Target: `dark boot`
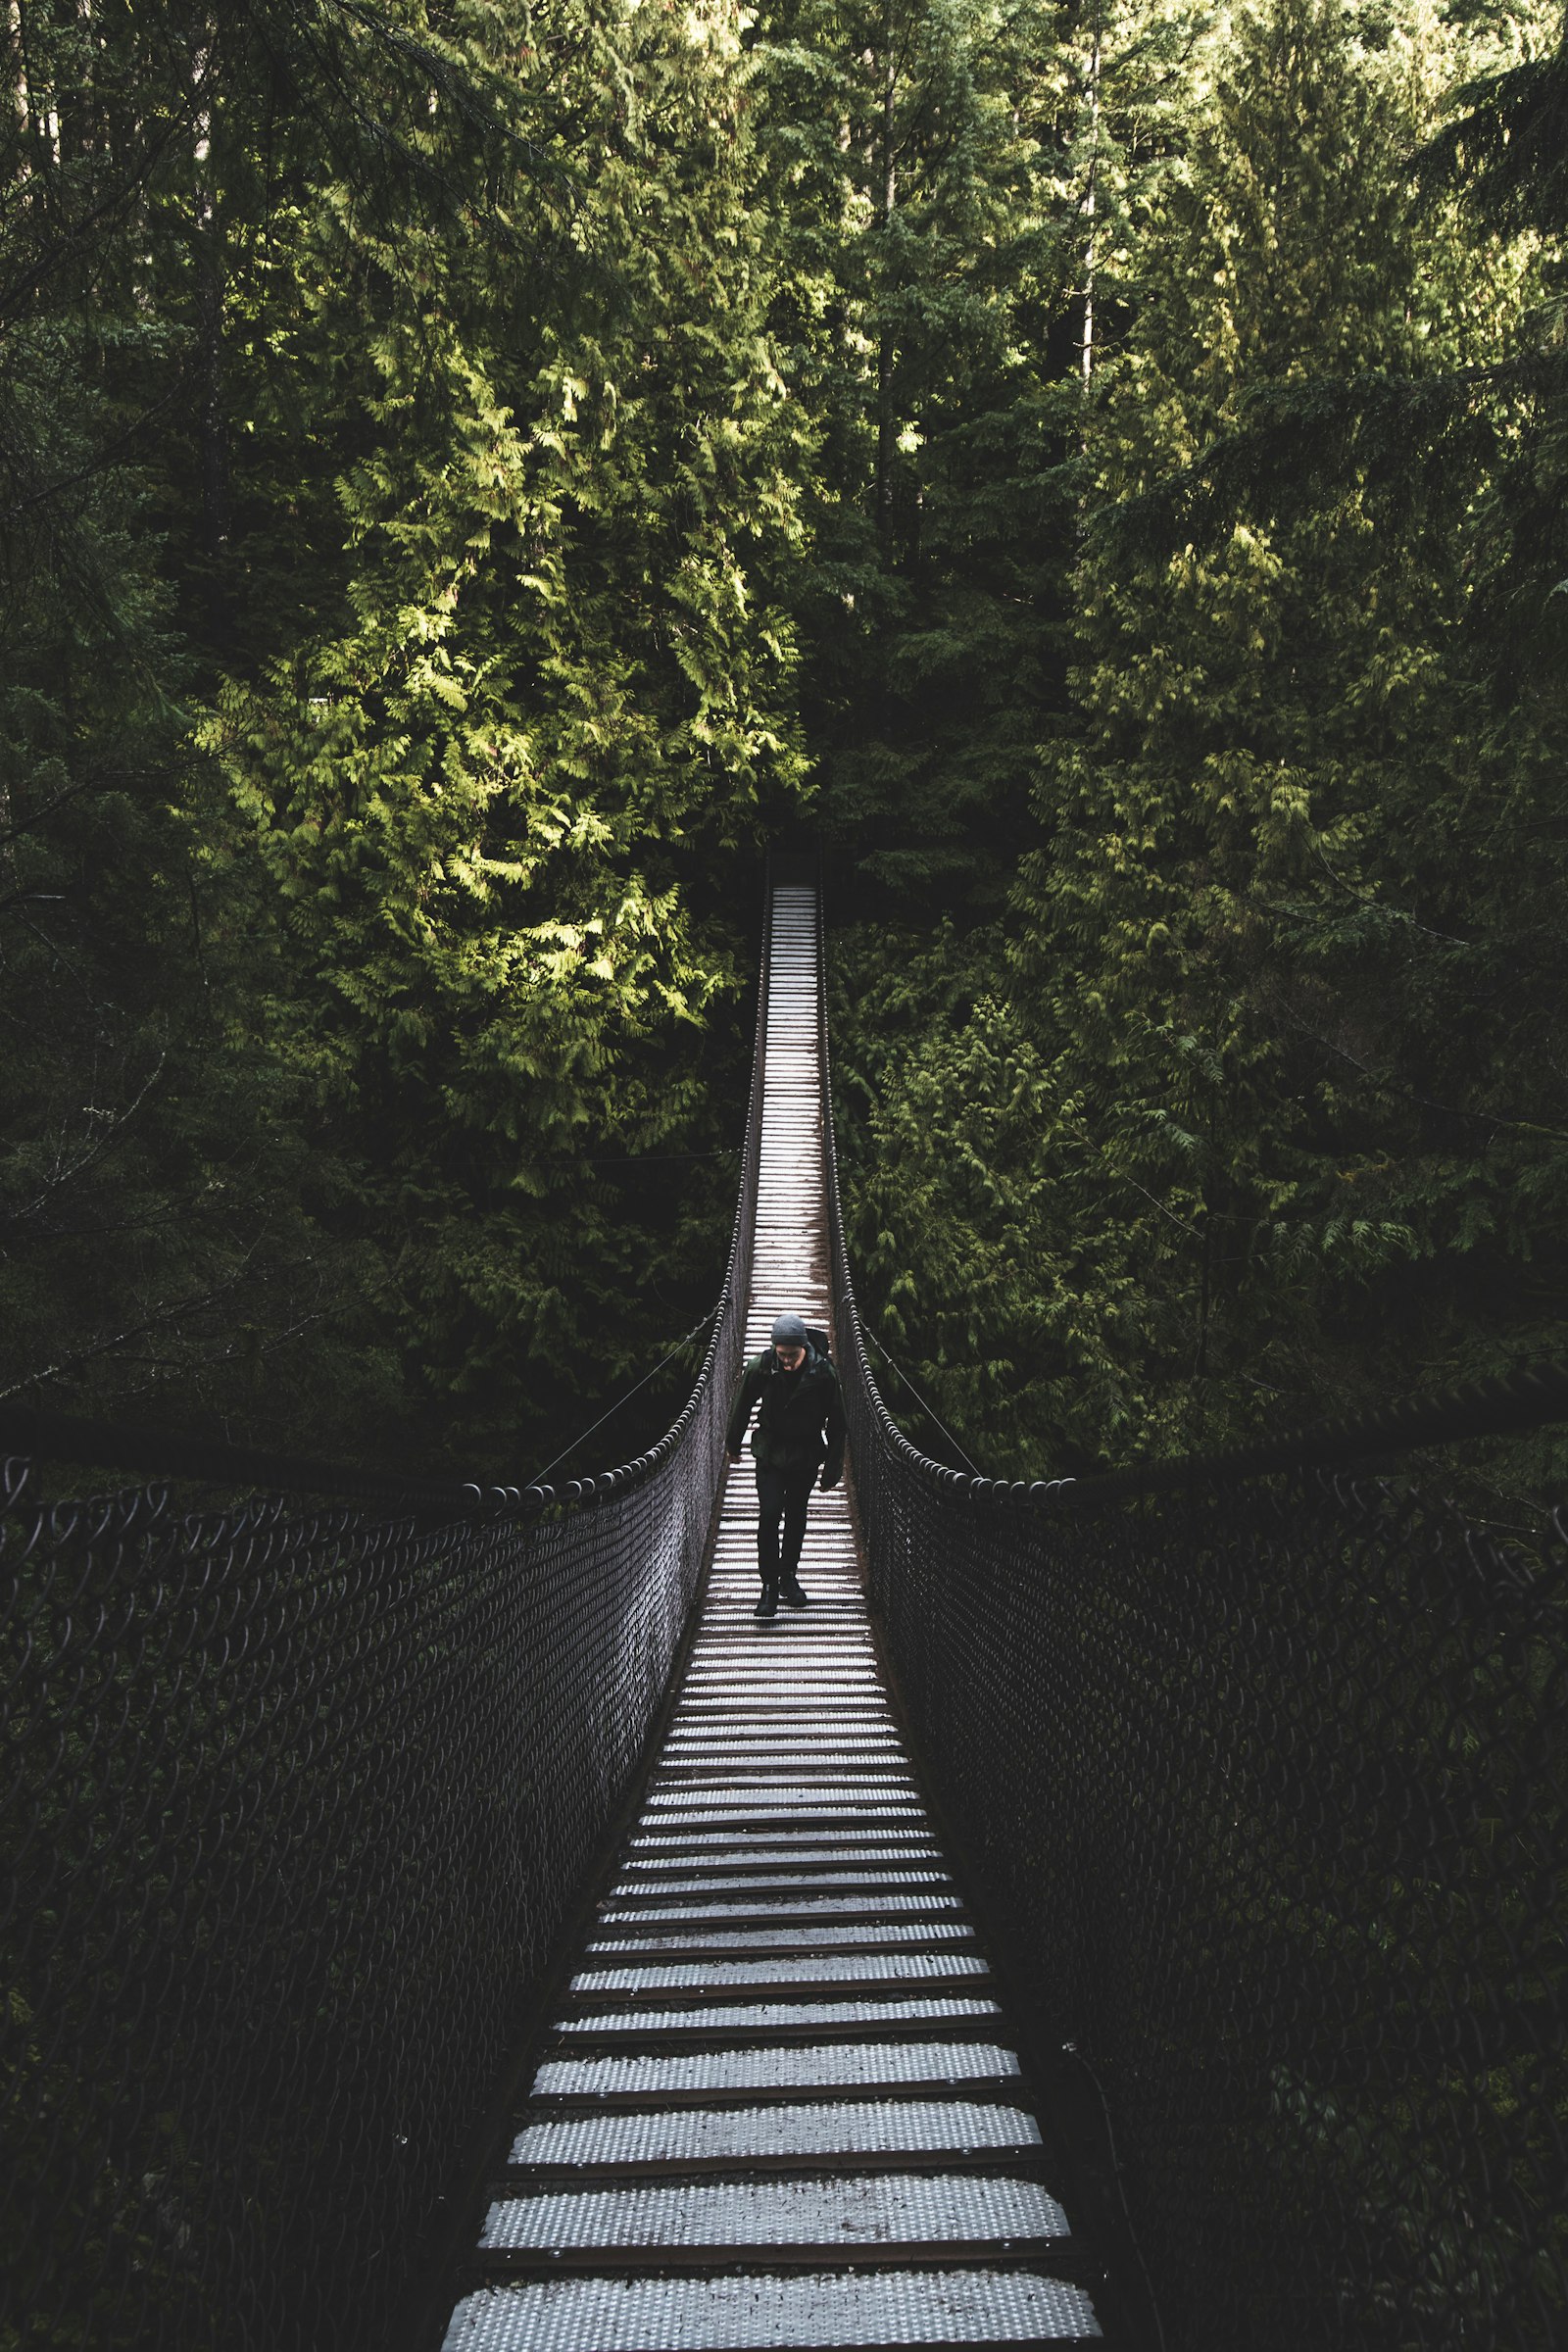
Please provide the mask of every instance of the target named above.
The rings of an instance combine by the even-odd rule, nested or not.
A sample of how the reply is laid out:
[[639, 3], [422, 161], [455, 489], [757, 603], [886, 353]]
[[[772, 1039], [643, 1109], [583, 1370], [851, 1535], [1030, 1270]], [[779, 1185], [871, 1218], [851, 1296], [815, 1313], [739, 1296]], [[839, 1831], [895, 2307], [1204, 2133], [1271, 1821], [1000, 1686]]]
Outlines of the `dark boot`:
[[777, 1614], [778, 1591], [776, 1586], [764, 1583], [754, 1610], [754, 1616], [760, 1620], [772, 1619]]
[[786, 1606], [792, 1609], [801, 1609], [808, 1606], [808, 1597], [796, 1576], [792, 1576], [781, 1584], [780, 1594]]

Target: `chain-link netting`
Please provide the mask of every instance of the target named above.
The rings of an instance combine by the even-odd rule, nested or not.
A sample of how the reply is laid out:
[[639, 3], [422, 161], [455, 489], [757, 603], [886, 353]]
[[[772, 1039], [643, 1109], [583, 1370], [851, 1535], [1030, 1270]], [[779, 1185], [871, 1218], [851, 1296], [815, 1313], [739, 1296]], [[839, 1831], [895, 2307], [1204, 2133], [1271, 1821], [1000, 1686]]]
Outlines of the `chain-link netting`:
[[1542, 2352], [1568, 2339], [1568, 1569], [1562, 1517], [1538, 1540], [1490, 1532], [1398, 1470], [1192, 1479], [1172, 1494], [1079, 1500], [960, 1476], [918, 1453], [893, 1423], [870, 1376], [850, 1287], [829, 1144], [842, 1365], [855, 1491], [878, 1611], [923, 1761], [991, 1931], [1012, 1959], [1049, 2042], [1082, 2052], [1110, 2102], [1133, 2222], [1172, 2352]]
[[296, 1496], [177, 1510], [153, 1487], [82, 1502], [40, 1499], [22, 1460], [6, 1461], [0, 1522], [0, 1625], [7, 1710], [0, 1777], [6, 1858], [0, 2059], [7, 2173], [2, 2345], [36, 2352], [383, 2352], [494, 2096], [562, 1925], [639, 1761], [695, 1590], [722, 1459], [724, 1420], [742, 1357], [757, 1166], [758, 1103], [754, 1093], [734, 1250], [708, 1359], [682, 1416], [652, 1453], [616, 1471], [482, 1515], [430, 1508], [310, 1507]]

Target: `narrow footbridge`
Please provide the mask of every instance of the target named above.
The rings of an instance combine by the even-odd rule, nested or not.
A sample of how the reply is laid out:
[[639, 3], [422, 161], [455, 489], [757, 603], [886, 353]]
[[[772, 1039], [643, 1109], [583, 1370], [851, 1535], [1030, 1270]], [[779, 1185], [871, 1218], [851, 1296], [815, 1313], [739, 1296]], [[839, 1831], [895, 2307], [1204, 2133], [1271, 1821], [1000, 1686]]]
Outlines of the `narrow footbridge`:
[[[1071, 2282], [1075, 2253], [981, 1940], [952, 1876], [892, 1706], [871, 1628], [853, 1516], [841, 1490], [814, 1495], [801, 1573], [810, 1607], [759, 1624], [756, 1488], [746, 1467], [725, 1475], [710, 1573], [644, 1800], [556, 2010], [479, 2244], [488, 2278], [458, 2304], [447, 2352], [645, 2352], [645, 2348], [1074, 2341], [1101, 2334], [1090, 2295]], [[780, 1310], [830, 1322], [814, 893], [784, 887], [772, 899], [755, 1242], [746, 1322], [747, 1351], [760, 1350]]]
[[[1477, 1441], [1568, 1420], [1568, 1375], [1552, 1367], [1219, 1455], [1032, 1486], [976, 1477], [920, 1450], [871, 1370], [839, 1214], [815, 869], [777, 861], [767, 897], [756, 1068], [732, 1253], [702, 1374], [670, 1432], [638, 1460], [557, 1488], [452, 1488], [9, 1410], [0, 1413], [0, 1664], [3, 1674], [0, 2095], [6, 2100], [3, 2352], [725, 2352], [1104, 2342], [1136, 2352], [1544, 2352], [1568, 2339], [1568, 1547], [1563, 1521], [1464, 1507]], [[802, 1575], [809, 1605], [758, 1621], [753, 1481], [723, 1461], [724, 1421], [739, 1370], [784, 1307], [830, 1327], [851, 1421], [849, 1489], [813, 1496]], [[76, 1465], [130, 1477], [84, 1498]]]

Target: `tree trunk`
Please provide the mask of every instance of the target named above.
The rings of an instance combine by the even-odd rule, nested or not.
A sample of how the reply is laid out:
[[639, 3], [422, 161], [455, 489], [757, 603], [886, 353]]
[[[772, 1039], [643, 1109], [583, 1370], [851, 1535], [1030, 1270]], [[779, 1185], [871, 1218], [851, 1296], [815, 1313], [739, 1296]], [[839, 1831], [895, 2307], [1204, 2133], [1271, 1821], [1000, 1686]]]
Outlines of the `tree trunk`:
[[[21, 4], [21, 0], [6, 0], [6, 21], [9, 46], [14, 58], [13, 105], [19, 130], [24, 137], [31, 125], [30, 102]], [[25, 175], [27, 169], [24, 144], [19, 162], [19, 175]]]
[[1092, 376], [1095, 325], [1096, 227], [1102, 56], [1101, 19], [1097, 8], [1088, 78], [1090, 119], [1090, 152], [1086, 191], [1082, 208], [1088, 224], [1085, 253], [1085, 274], [1081, 354], [1081, 379], [1087, 392]]
[[883, 24], [883, 75], [880, 148], [883, 265], [881, 274], [883, 313], [878, 338], [877, 370], [876, 522], [879, 551], [885, 564], [891, 559], [893, 544], [893, 505], [896, 423], [894, 405], [895, 338], [886, 306], [892, 267], [891, 232], [897, 202], [896, 123], [897, 74], [894, 47], [894, 16], [891, 7], [885, 11]]
[[196, 61], [198, 86], [203, 86], [196, 149], [195, 264], [199, 379], [199, 431], [204, 547], [211, 564], [224, 565], [230, 537], [229, 453], [224, 397], [223, 318], [225, 284], [223, 235], [212, 153], [214, 50], [212, 40]]

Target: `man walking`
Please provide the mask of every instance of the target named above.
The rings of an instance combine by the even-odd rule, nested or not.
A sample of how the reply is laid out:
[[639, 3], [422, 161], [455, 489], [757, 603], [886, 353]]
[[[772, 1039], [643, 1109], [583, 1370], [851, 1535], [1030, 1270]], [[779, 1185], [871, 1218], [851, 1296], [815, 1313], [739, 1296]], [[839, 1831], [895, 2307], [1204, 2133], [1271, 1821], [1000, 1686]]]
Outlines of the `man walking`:
[[842, 1394], [823, 1335], [813, 1337], [799, 1314], [785, 1313], [773, 1323], [770, 1348], [748, 1364], [736, 1393], [724, 1442], [730, 1462], [737, 1462], [754, 1406], [758, 1406], [758, 1425], [752, 1439], [759, 1501], [759, 1563], [762, 1590], [754, 1614], [762, 1620], [775, 1617], [780, 1596], [793, 1609], [808, 1605], [798, 1576], [810, 1489], [819, 1469], [824, 1492], [840, 1484], [846, 1430]]

